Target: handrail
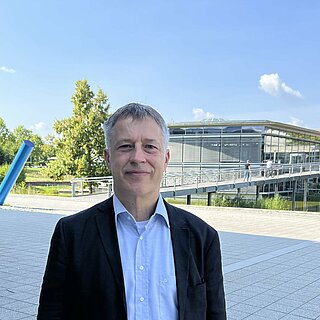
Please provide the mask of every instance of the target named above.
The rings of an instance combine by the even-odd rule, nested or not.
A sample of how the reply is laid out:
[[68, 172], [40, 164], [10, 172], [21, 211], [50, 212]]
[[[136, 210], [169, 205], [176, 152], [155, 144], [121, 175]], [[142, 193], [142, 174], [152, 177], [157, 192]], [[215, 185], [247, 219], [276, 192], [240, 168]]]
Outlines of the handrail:
[[[231, 168], [227, 169], [205, 169], [198, 171], [194, 170], [185, 172], [169, 172], [164, 174], [161, 184], [161, 188], [174, 187], [174, 189], [180, 186], [185, 186], [192, 185], [198, 188], [199, 184], [211, 182], [214, 186], [223, 181], [235, 182], [240, 180], [244, 180], [246, 170], [243, 168]], [[303, 172], [319, 171], [320, 175], [320, 163], [314, 163], [284, 164], [273, 164], [270, 170], [267, 170], [266, 164], [256, 164], [250, 171], [250, 179], [260, 177], [264, 177], [265, 180], [277, 177], [284, 174], [288, 174], [289, 176], [298, 174], [301, 176]], [[72, 196], [82, 195], [86, 194], [85, 187], [91, 187], [90, 193], [93, 190], [97, 190], [101, 193], [106, 193], [110, 196], [113, 192], [113, 180], [112, 176], [106, 176], [104, 177], [96, 177], [76, 178], [71, 180], [72, 190]]]
[[94, 192], [92, 191], [98, 189], [100, 192], [107, 193], [109, 197], [113, 192], [113, 177], [111, 176], [106, 176], [102, 177], [93, 177], [75, 178], [71, 180], [72, 197], [74, 197], [78, 195], [85, 195], [86, 193], [85, 187], [88, 187], [89, 191], [89, 193], [93, 193]]

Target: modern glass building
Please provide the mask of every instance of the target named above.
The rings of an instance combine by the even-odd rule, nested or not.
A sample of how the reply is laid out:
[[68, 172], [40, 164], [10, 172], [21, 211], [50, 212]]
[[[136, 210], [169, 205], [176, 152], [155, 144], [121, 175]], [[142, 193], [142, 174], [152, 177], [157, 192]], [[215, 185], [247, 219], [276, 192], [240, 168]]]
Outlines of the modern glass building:
[[196, 171], [208, 169], [218, 169], [243, 167], [244, 162], [250, 160], [253, 166], [259, 166], [270, 159], [275, 163], [287, 164], [311, 162], [320, 162], [320, 131], [300, 127], [293, 125], [278, 122], [268, 121], [222, 121], [210, 121], [183, 123], [174, 123], [168, 124], [170, 135], [170, 139], [169, 146], [171, 150], [171, 158], [167, 172], [181, 172]]

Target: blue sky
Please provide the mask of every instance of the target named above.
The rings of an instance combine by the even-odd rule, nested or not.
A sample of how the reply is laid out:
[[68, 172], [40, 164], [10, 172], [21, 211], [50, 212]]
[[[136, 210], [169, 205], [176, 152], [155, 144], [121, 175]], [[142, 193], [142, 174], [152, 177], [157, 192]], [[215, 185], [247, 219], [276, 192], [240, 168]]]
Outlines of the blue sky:
[[143, 0], [128, 1], [36, 0], [24, 1], [0, 1], [0, 115], [11, 129], [21, 124], [42, 135], [51, 132], [54, 120], [70, 116], [73, 106], [70, 101], [77, 80], [86, 78], [95, 93], [100, 86], [108, 95], [112, 111], [129, 102], [136, 101], [151, 105], [160, 111], [167, 122], [193, 121], [208, 118], [270, 120], [285, 122], [311, 128], [319, 128], [320, 92], [320, 47], [319, 43], [320, 27], [320, 2], [316, 0], [271, 0], [267, 1], [247, 0], [196, 1], [178, 0], [147, 1]]

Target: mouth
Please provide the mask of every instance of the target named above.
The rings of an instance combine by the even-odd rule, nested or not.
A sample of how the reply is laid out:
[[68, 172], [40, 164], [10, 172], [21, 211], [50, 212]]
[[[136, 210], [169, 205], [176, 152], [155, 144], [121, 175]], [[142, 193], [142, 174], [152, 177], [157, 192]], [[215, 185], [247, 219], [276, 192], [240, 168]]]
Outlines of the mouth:
[[141, 170], [128, 170], [130, 171], [126, 171], [126, 174], [133, 176], [143, 176], [151, 174], [147, 171]]

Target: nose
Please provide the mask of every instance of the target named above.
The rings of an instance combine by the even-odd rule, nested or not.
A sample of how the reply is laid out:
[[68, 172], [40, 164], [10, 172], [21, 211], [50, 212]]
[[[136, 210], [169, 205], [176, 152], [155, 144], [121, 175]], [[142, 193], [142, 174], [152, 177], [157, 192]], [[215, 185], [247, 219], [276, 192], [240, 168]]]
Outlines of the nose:
[[140, 146], [135, 146], [132, 151], [130, 161], [134, 163], [142, 163], [146, 162], [145, 155], [145, 153], [142, 147]]

